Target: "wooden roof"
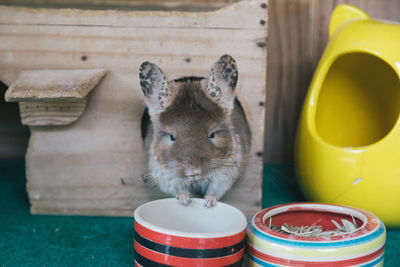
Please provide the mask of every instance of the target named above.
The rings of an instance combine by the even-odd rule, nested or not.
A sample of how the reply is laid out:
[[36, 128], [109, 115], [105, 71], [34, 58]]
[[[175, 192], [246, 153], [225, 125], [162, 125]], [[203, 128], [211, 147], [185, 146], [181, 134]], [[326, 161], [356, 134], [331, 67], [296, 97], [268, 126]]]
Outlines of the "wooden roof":
[[86, 97], [89, 92], [97, 85], [106, 73], [105, 69], [76, 69], [72, 70], [36, 70], [22, 71], [19, 75], [14, 83], [10, 86], [5, 95], [6, 101], [11, 102], [53, 101], [82, 99]]

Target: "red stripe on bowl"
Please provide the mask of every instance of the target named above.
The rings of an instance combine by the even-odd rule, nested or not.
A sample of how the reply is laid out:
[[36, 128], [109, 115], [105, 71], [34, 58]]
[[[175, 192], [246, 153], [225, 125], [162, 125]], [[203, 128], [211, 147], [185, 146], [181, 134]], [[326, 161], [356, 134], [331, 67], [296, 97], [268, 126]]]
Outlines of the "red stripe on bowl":
[[169, 235], [151, 230], [145, 227], [140, 224], [135, 220], [135, 231], [141, 236], [150, 240], [154, 242], [159, 243], [164, 245], [190, 249], [208, 249], [221, 248], [225, 247], [232, 246], [242, 241], [246, 236], [246, 229], [239, 233], [234, 235], [224, 237], [214, 238], [193, 238], [177, 236]]
[[[344, 240], [351, 238], [352, 239], [362, 236], [372, 231], [376, 230], [379, 226], [379, 222], [374, 215], [365, 211], [356, 208], [330, 204], [314, 203], [300, 203], [283, 204], [274, 206], [263, 210], [259, 212], [254, 216], [252, 220], [257, 228], [261, 231], [269, 235], [275, 236], [280, 238], [289, 239], [289, 235], [288, 235], [271, 230], [266, 224], [268, 224], [268, 218], [264, 223], [263, 218], [265, 214], [271, 211], [281, 207], [287, 206], [291, 207], [288, 210], [283, 212], [300, 211], [307, 210], [320, 212], [324, 212], [329, 211], [329, 206], [334, 206], [346, 208], [351, 210], [352, 209], [364, 215], [367, 219], [367, 223], [359, 228], [355, 231], [351, 233], [338, 236], [333, 236], [329, 237], [329, 241]], [[326, 237], [312, 237], [290, 236], [290, 240], [309, 241], [327, 241]], [[310, 204], [318, 206], [318, 208], [310, 208], [299, 205], [312, 205]]]
[[135, 241], [134, 244], [135, 251], [142, 256], [152, 261], [168, 265], [177, 266], [191, 267], [198, 266], [224, 266], [232, 264], [240, 261], [244, 254], [244, 248], [238, 252], [229, 256], [212, 258], [188, 258], [166, 255], [168, 254], [164, 254], [150, 250], [142, 246]]
[[247, 248], [248, 253], [261, 260], [268, 262], [268, 263], [289, 265], [294, 267], [297, 266], [313, 266], [317, 267], [322, 266], [352, 266], [360, 264], [369, 262], [381, 256], [384, 252], [385, 246], [382, 247], [376, 251], [370, 254], [352, 259], [335, 261], [318, 261], [320, 262], [306, 261], [292, 260], [280, 258], [265, 254], [248, 245]]

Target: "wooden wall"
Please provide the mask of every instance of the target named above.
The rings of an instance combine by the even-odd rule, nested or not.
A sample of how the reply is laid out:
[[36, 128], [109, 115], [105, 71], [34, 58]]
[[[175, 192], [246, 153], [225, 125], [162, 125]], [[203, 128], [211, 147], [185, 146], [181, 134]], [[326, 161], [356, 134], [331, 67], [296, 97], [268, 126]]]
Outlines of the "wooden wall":
[[17, 6], [55, 8], [68, 8], [91, 9], [111, 9], [134, 10], [170, 10], [193, 11], [203, 11], [217, 9], [222, 7], [227, 4], [240, 1], [241, 0], [0, 0], [0, 4]]
[[[223, 53], [232, 54], [240, 67], [240, 78], [237, 85], [237, 94], [246, 113], [252, 133], [252, 145], [250, 149], [251, 168], [246, 168], [242, 178], [224, 197], [224, 201], [241, 209], [245, 214], [250, 215], [261, 208], [261, 193], [262, 162], [258, 156], [264, 142], [264, 121], [265, 105], [259, 103], [265, 99], [266, 87], [266, 28], [267, 14], [265, 0], [244, 1], [215, 12], [190, 14], [174, 12], [123, 12], [94, 10], [59, 10], [5, 7], [0, 8], [0, 78], [12, 83], [21, 70], [48, 70], [49, 77], [45, 77], [39, 82], [30, 75], [18, 78], [20, 89], [29, 93], [18, 100], [33, 104], [25, 114], [35, 115], [44, 104], [44, 99], [35, 94], [36, 90], [54, 91], [51, 86], [55, 79], [67, 88], [75, 86], [70, 82], [63, 82], [66, 77], [50, 70], [64, 69], [90, 69], [103, 68], [109, 72], [90, 95], [84, 114], [76, 123], [63, 126], [30, 127], [32, 134], [26, 158], [27, 187], [32, 213], [111, 215], [131, 216], [134, 208], [141, 204], [160, 197], [160, 193], [144, 189], [141, 174], [146, 175], [140, 131], [140, 121], [145, 105], [139, 83], [138, 66], [147, 59], [162, 67], [172, 80], [183, 76], [208, 75], [212, 65]], [[54, 104], [60, 104], [61, 98], [56, 99], [46, 94], [53, 100], [48, 109], [44, 108], [42, 116], [54, 115]], [[74, 72], [74, 84], [79, 80], [93, 80], [81, 72]], [[69, 114], [76, 109], [63, 107], [58, 113]], [[33, 84], [24, 87], [29, 79]], [[43, 74], [34, 73], [36, 78]], [[86, 88], [89, 82], [84, 82]]]
[[[21, 6], [25, 7], [67, 8], [92, 9], [105, 9], [128, 10], [165, 10], [200, 11], [208, 11], [220, 8], [226, 5], [240, 1], [238, 0], [148, 0], [0, 0], [0, 5]], [[4, 100], [4, 94], [7, 88], [6, 81], [0, 81], [0, 159], [9, 158], [16, 159], [20, 159], [24, 158], [25, 152], [28, 144], [29, 134], [29, 128], [21, 125], [19, 112], [18, 103], [6, 103]]]
[[[264, 161], [293, 161], [293, 154], [294, 140], [299, 116], [304, 98], [314, 70], [328, 40], [328, 27], [330, 14], [336, 5], [343, 3], [352, 4], [362, 8], [373, 18], [400, 21], [400, 0], [270, 0], [268, 9], [269, 15], [267, 89], [266, 125], [264, 155]], [[13, 144], [7, 141], [14, 138], [8, 135], [9, 120], [5, 125], [6, 116], [15, 116], [16, 109], [14, 105], [6, 103], [7, 107], [1, 107], [0, 119], [0, 157], [4, 157], [11, 153], [22, 158], [27, 136], [25, 128], [14, 128], [12, 135], [21, 133], [20, 137]], [[177, 2], [183, 1], [165, 1], [113, 0], [94, 1], [99, 9], [102, 3], [104, 8], [120, 8], [127, 5], [131, 8], [143, 9], [146, 3], [156, 9], [163, 7], [169, 9], [176, 8]], [[0, 4], [34, 5], [39, 6], [48, 5], [62, 7], [67, 5], [85, 7], [88, 0], [0, 0]], [[205, 0], [195, 1], [183, 0], [188, 10], [207, 9], [208, 4], [217, 9], [225, 3], [234, 2], [238, 0]], [[8, 151], [2, 150], [1, 144], [8, 144]], [[0, 91], [0, 97], [3, 98], [4, 91]], [[16, 120], [11, 123], [15, 126]], [[12, 144], [15, 148], [10, 150]]]
[[352, 4], [361, 8], [373, 18], [400, 21], [400, 0], [269, 0], [269, 15], [267, 79], [266, 123], [264, 157], [264, 161], [271, 162], [292, 161], [295, 135], [298, 121], [304, 99], [306, 93], [314, 71], [328, 41], [328, 29], [330, 14], [336, 6], [343, 3]]

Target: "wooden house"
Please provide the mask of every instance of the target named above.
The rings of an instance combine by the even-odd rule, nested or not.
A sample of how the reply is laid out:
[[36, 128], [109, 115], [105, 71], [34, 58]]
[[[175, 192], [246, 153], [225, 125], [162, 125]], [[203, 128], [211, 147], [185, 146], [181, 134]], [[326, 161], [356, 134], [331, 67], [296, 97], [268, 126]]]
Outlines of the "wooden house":
[[223, 54], [230, 54], [236, 59], [239, 70], [237, 93], [245, 111], [252, 133], [251, 159], [244, 175], [223, 200], [237, 207], [249, 215], [261, 208], [262, 156], [263, 151], [266, 74], [267, 1], [252, 0], [225, 4], [215, 10], [200, 11], [110, 10], [93, 10], [0, 6], [0, 80], [9, 87], [5, 100], [19, 102], [22, 123], [29, 126], [31, 135], [26, 156], [27, 189], [31, 206], [31, 212], [37, 214], [71, 214], [132, 216], [136, 206], [159, 197], [146, 190], [140, 177], [147, 170], [140, 135], [140, 120], [145, 106], [138, 75], [139, 67], [143, 61], [152, 61], [165, 70], [171, 79], [187, 76], [207, 76], [213, 63]]

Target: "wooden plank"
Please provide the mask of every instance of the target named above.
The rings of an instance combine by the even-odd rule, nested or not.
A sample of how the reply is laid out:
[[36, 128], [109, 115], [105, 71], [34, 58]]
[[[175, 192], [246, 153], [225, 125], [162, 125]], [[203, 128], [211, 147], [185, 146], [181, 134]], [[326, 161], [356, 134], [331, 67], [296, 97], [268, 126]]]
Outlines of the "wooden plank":
[[158, 11], [125, 11], [103, 10], [56, 9], [51, 9], [39, 8], [39, 9], [4, 6], [0, 7], [0, 24], [9, 25], [77, 25], [106, 26], [110, 27], [157, 28], [214, 28], [237, 29], [261, 29], [263, 28], [259, 21], [265, 17], [267, 1], [253, 0], [242, 1], [211, 12], [186, 12], [172, 11], [168, 12]]
[[288, 161], [292, 160], [295, 133], [300, 110], [305, 93], [311, 76], [310, 59], [310, 43], [311, 29], [309, 7], [310, 9], [310, 1], [306, 0], [276, 0], [270, 2], [269, 9], [270, 18], [269, 23], [268, 52], [267, 94], [265, 147], [264, 148], [265, 154], [264, 161]]
[[19, 102], [21, 121], [23, 125], [37, 126], [60, 125], [66, 125], [71, 123], [77, 120], [81, 116], [85, 109], [86, 105], [86, 99], [70, 101], [44, 102], [46, 103], [38, 102]]
[[[110, 72], [89, 96], [86, 110], [80, 119], [71, 125], [61, 126], [31, 127], [32, 134], [26, 158], [29, 196], [34, 213], [53, 212], [67, 214], [73, 213], [119, 215], [131, 215], [135, 206], [161, 196], [145, 190], [140, 177], [146, 171], [140, 134], [140, 119], [144, 109], [143, 97], [139, 84], [138, 70], [142, 61], [151, 61], [162, 67], [170, 79], [186, 76], [208, 76], [213, 63], [223, 54], [231, 54], [236, 60], [239, 68], [238, 95], [245, 110], [253, 135], [249, 168], [239, 182], [226, 196], [223, 200], [240, 208], [249, 216], [261, 207], [261, 196], [262, 154], [264, 125], [266, 74], [266, 23], [268, 19], [264, 1], [245, 1], [215, 12], [199, 13], [165, 12], [130, 12], [66, 10], [35, 10], [5, 7], [0, 9], [0, 41], [0, 77], [13, 82], [18, 72], [27, 69], [82, 69], [103, 68]], [[245, 22], [237, 23], [245, 18]]]
[[[164, 29], [115, 29], [111, 27], [102, 27], [97, 29], [95, 34], [91, 26], [18, 26], [11, 27], [7, 26], [0, 26], [0, 32], [2, 40], [0, 44], [0, 52], [6, 53], [1, 60], [6, 64], [9, 59], [14, 63], [13, 53], [17, 52], [30, 53], [79, 53], [92, 60], [91, 55], [100, 55], [129, 57], [138, 61], [149, 55], [151, 51], [155, 52], [152, 57], [165, 56], [177, 56], [212, 57], [208, 50], [210, 46], [217, 51], [227, 49], [244, 58], [254, 59], [262, 55], [262, 50], [257, 48], [257, 44], [264, 41], [260, 30], [242, 30], [234, 31], [227, 29], [193, 29], [189, 32], [184, 29], [169, 29], [167, 34]], [[251, 54], [242, 50], [244, 45], [253, 50]], [[87, 60], [85, 66], [93, 66], [95, 62]], [[82, 61], [77, 54], [76, 60]], [[238, 44], [243, 40], [247, 41], [243, 44]], [[176, 45], [183, 45], [177, 50]], [[142, 45], [141, 50], [137, 49], [139, 45]], [[46, 33], [42, 34], [45, 27]], [[39, 28], [42, 33], [37, 33]], [[115, 61], [111, 63], [117, 64]]]
[[[5, 95], [6, 101], [11, 102], [16, 102], [20, 101], [27, 102], [40, 102], [76, 100], [82, 100], [86, 98], [88, 94], [100, 81], [106, 73], [106, 71], [102, 69], [75, 69], [73, 70], [36, 70], [22, 71], [8, 89]], [[10, 43], [7, 47], [11, 47]]]
[[86, 98], [89, 93], [100, 81], [107, 72], [102, 69], [85, 69], [75, 70], [48, 70], [22, 71], [8, 89], [5, 95], [6, 102], [19, 102], [21, 118], [22, 124], [33, 126], [60, 125], [64, 125], [69, 124], [77, 120], [82, 114], [86, 106]]
[[69, 8], [92, 9], [102, 9], [147, 10], [177, 10], [194, 12], [195, 11], [209, 11], [223, 7], [227, 5], [239, 1], [237, 0], [173, 0], [159, 1], [151, 0], [149, 1], [137, 0], [67, 0], [0, 0], [0, 4], [32, 7], [61, 8], [65, 7]]

